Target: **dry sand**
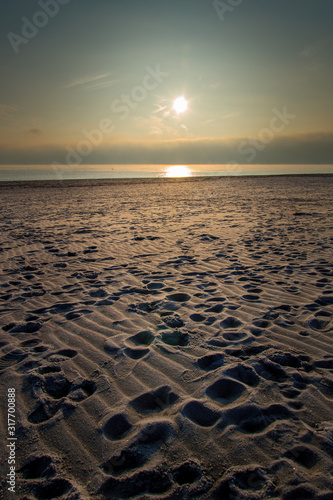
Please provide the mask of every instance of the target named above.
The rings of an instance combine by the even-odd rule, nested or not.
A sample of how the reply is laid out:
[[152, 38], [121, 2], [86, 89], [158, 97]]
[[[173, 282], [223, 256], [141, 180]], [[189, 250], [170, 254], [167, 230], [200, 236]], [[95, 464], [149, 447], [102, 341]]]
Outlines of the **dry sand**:
[[[2, 186], [1, 285], [1, 434], [2, 498], [37, 499], [113, 499], [140, 498], [250, 500], [254, 499], [323, 500], [333, 499], [333, 438], [332, 255], [333, 231], [332, 176], [235, 178], [118, 182], [22, 184]], [[11, 387], [16, 389], [16, 494], [8, 492], [5, 480], [8, 469], [6, 390]]]

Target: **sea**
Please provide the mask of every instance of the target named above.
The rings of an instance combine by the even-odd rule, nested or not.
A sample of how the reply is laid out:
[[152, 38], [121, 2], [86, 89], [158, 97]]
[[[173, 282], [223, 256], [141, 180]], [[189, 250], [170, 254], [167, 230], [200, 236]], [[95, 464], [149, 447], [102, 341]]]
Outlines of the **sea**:
[[236, 163], [227, 165], [223, 164], [146, 164], [114, 165], [64, 165], [60, 164], [44, 165], [0, 165], [0, 182], [18, 181], [69, 180], [92, 179], [114, 179], [149, 178], [161, 178], [227, 176], [295, 175], [300, 174], [333, 174], [333, 165], [300, 165], [296, 164], [288, 165], [259, 165], [249, 164], [241, 165]]

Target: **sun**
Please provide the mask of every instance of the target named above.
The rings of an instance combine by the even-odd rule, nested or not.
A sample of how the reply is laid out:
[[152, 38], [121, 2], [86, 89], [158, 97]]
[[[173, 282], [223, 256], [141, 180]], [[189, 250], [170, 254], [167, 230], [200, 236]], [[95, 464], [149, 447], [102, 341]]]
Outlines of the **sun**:
[[192, 170], [186, 166], [182, 165], [174, 165], [167, 167], [165, 171], [162, 175], [164, 177], [188, 177], [192, 176]]
[[187, 100], [182, 96], [181, 96], [177, 98], [176, 98], [173, 104], [173, 108], [176, 112], [178, 114], [185, 112], [187, 110], [188, 104]]

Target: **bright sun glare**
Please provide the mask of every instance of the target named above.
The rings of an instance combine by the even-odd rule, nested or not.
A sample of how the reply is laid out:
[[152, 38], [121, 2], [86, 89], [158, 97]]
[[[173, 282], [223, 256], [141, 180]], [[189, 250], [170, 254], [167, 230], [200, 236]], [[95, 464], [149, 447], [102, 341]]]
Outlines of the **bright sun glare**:
[[187, 110], [187, 106], [188, 104], [186, 99], [182, 96], [175, 99], [173, 106], [173, 108], [178, 114], [182, 113]]
[[174, 165], [167, 167], [167, 168], [164, 174], [164, 177], [188, 177], [192, 175], [192, 173], [191, 169], [183, 165]]

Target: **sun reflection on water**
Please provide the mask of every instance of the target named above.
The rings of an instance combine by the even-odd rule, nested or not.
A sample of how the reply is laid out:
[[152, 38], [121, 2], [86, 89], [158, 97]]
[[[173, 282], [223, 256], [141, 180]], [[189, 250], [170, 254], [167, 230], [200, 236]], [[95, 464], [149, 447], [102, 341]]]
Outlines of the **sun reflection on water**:
[[171, 165], [173, 166], [168, 166], [162, 174], [163, 177], [169, 177], [167, 178], [174, 177], [189, 177], [193, 175], [193, 171], [188, 167], [184, 165]]

